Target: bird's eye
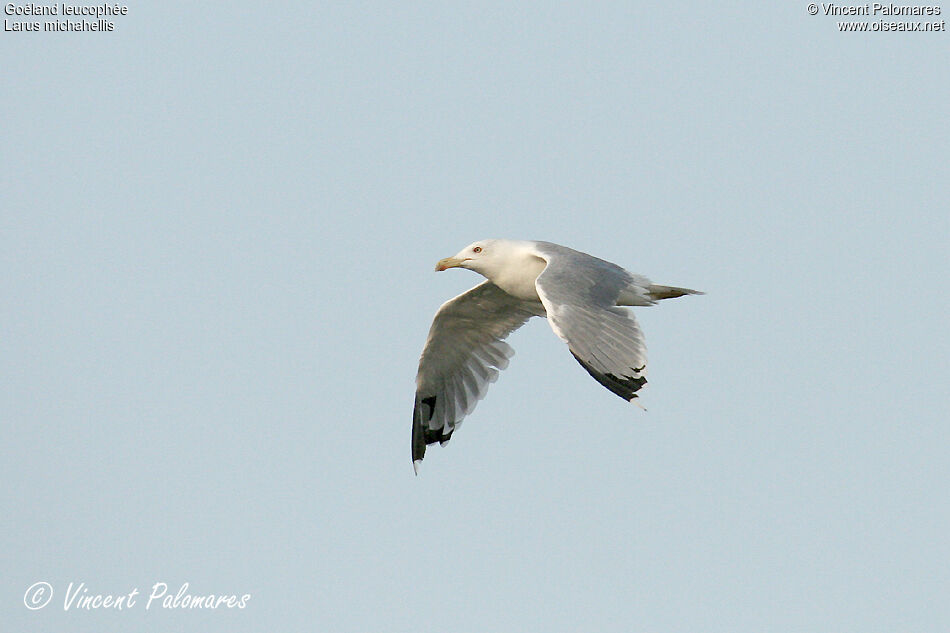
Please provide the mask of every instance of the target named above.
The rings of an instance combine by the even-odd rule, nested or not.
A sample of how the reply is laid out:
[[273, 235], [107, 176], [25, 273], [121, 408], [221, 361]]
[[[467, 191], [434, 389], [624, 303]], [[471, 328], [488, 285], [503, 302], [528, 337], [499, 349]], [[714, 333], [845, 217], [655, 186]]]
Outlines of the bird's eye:
[[482, 247], [478, 246], [477, 246], [473, 248], [473, 252], [475, 253], [479, 253], [482, 251]]

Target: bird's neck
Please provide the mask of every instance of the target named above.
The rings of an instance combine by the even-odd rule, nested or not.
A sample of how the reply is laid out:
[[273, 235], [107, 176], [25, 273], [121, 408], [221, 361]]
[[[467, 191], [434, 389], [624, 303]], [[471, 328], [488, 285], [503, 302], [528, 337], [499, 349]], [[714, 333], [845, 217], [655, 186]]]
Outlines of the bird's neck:
[[525, 252], [517, 254], [507, 261], [504, 266], [482, 273], [489, 279], [507, 293], [523, 300], [540, 301], [535, 284], [536, 279], [546, 266], [545, 260], [530, 252]]

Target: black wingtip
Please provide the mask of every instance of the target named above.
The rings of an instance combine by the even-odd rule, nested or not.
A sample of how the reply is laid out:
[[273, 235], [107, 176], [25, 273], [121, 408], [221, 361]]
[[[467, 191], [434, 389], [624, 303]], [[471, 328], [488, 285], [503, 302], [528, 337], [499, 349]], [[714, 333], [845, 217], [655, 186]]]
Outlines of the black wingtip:
[[[589, 364], [580, 358], [571, 350], [572, 354], [577, 361], [592, 377], [609, 390], [625, 400], [630, 401], [638, 397], [636, 392], [640, 390], [647, 382], [645, 376], [623, 376], [619, 377], [611, 373], [603, 373], [596, 370]], [[635, 372], [642, 371], [645, 367], [639, 368], [630, 368]]]
[[426, 440], [427, 424], [428, 420], [431, 419], [434, 409], [435, 396], [421, 398], [417, 397], [414, 405], [412, 431], [411, 448], [412, 460], [415, 466], [422, 461], [425, 455], [427, 442]]
[[428, 396], [426, 397], [417, 397], [414, 405], [411, 446], [412, 458], [415, 472], [418, 474], [419, 467], [425, 455], [427, 445], [438, 442], [443, 444], [449, 440], [454, 430], [444, 435], [442, 429], [430, 429], [428, 423], [432, 418], [435, 410], [436, 396]]

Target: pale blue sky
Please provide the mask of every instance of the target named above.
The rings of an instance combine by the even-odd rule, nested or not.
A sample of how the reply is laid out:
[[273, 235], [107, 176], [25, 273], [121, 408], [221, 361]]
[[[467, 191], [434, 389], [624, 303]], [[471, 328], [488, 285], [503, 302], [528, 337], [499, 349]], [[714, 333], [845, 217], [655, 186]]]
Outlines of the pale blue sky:
[[[838, 33], [833, 18], [808, 15], [805, 2], [648, 4], [430, 3], [295, 3], [133, 3], [111, 33], [1, 33], [0, 209], [0, 414], [4, 435], [0, 617], [10, 631], [750, 631], [937, 631], [950, 629], [948, 338], [950, 41], [945, 33]], [[652, 359], [642, 413], [593, 382], [541, 319], [510, 337], [518, 355], [446, 448], [431, 448], [418, 478], [411, 473], [409, 434], [416, 364], [433, 314], [442, 302], [481, 280], [469, 271], [432, 272], [435, 261], [487, 236], [551, 240], [597, 255], [661, 282], [708, 292], [638, 311]], [[146, 592], [155, 581], [201, 593], [252, 594], [244, 611], [62, 611], [67, 583], [84, 581], [94, 593]], [[43, 611], [26, 610], [23, 593], [37, 581], [49, 581], [56, 597]]]

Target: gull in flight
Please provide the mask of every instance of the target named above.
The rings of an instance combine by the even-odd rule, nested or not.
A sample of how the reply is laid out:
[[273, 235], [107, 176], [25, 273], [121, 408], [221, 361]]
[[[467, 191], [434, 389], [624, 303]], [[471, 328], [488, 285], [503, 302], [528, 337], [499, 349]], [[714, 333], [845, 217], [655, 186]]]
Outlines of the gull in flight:
[[438, 261], [436, 272], [458, 267], [473, 270], [488, 280], [443, 304], [435, 315], [419, 362], [413, 417], [411, 446], [414, 469], [417, 475], [428, 444], [439, 442], [444, 445], [503, 370], [514, 352], [504, 339], [533, 316], [546, 317], [554, 333], [563, 340], [578, 363], [605, 388], [634, 404], [645, 382], [646, 353], [643, 335], [633, 315], [622, 306], [650, 306], [659, 300], [704, 293], [689, 289], [652, 284], [646, 277], [629, 272], [612, 263], [550, 242], [491, 239], [472, 243], [456, 255]]

